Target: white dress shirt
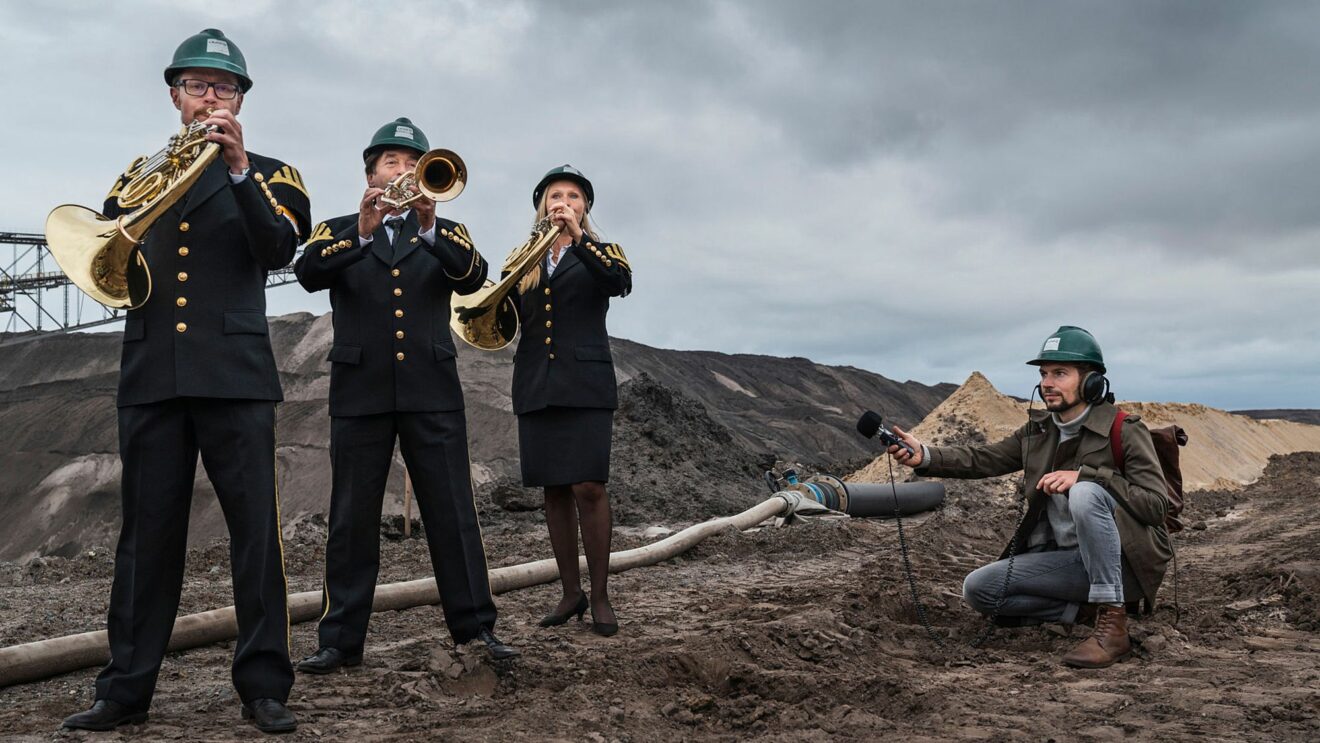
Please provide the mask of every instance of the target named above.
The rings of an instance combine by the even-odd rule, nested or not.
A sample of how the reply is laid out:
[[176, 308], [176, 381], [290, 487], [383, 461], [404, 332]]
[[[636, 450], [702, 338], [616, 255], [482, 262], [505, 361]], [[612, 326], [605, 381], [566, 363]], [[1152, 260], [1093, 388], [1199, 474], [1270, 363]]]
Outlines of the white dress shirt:
[[[431, 246], [435, 245], [436, 224], [434, 222], [430, 229], [417, 233], [419, 237]], [[365, 236], [359, 235], [359, 243], [360, 247], [364, 247], [373, 242], [375, 236]], [[384, 224], [390, 243], [393, 244], [395, 238], [394, 231], [388, 224]], [[405, 219], [411, 210], [407, 209], [402, 212], [398, 217]]]

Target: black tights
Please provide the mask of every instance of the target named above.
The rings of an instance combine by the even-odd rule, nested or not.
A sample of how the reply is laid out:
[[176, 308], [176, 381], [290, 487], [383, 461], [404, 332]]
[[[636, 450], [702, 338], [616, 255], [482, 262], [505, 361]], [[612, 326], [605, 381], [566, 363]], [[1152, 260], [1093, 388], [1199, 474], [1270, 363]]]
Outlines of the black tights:
[[608, 599], [607, 587], [612, 531], [612, 515], [604, 482], [583, 482], [545, 488], [545, 513], [552, 548], [561, 578], [564, 595], [554, 612], [565, 613], [577, 603], [581, 594], [577, 539], [579, 521], [591, 585], [590, 606], [595, 622], [616, 623], [616, 617]]

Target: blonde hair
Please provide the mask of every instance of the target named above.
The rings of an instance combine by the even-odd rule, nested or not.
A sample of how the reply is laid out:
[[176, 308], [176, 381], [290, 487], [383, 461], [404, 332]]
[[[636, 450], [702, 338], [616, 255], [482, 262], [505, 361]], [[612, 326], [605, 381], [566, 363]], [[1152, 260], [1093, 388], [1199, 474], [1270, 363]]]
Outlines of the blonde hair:
[[[524, 294], [535, 288], [541, 282], [543, 270], [543, 260], [526, 273], [518, 285], [519, 292]], [[581, 214], [580, 225], [585, 234], [594, 241], [599, 241], [599, 238], [591, 223], [590, 216], [590, 207]], [[549, 187], [548, 183], [536, 208], [536, 214], [533, 226], [545, 218], [548, 212], [547, 206]], [[573, 183], [572, 179], [563, 179], [568, 182]]]

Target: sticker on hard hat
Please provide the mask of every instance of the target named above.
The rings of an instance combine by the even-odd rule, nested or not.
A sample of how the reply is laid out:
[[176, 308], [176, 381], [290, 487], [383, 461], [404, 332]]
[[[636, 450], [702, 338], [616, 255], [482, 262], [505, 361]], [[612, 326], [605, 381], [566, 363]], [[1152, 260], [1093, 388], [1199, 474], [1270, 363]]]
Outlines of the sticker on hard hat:
[[207, 39], [207, 53], [215, 53], [230, 56], [230, 49], [227, 41], [220, 39]]
[[1051, 337], [1045, 341], [1042, 351], [1057, 351], [1060, 344], [1060, 337]]
[[412, 127], [402, 126], [396, 126], [395, 135], [393, 136], [411, 139], [415, 139], [414, 135], [414, 131]]

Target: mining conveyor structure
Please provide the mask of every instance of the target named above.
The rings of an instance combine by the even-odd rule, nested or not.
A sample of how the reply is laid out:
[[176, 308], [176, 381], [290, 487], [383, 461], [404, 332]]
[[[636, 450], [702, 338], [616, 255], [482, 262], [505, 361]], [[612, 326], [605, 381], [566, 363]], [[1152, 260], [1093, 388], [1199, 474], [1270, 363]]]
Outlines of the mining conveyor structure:
[[[117, 322], [124, 318], [124, 311], [106, 307], [88, 297], [78, 290], [61, 270], [49, 250], [44, 234], [34, 233], [0, 232], [0, 345], [24, 340], [38, 334], [58, 333], [90, 328]], [[297, 281], [291, 265], [268, 273], [267, 290]]]

